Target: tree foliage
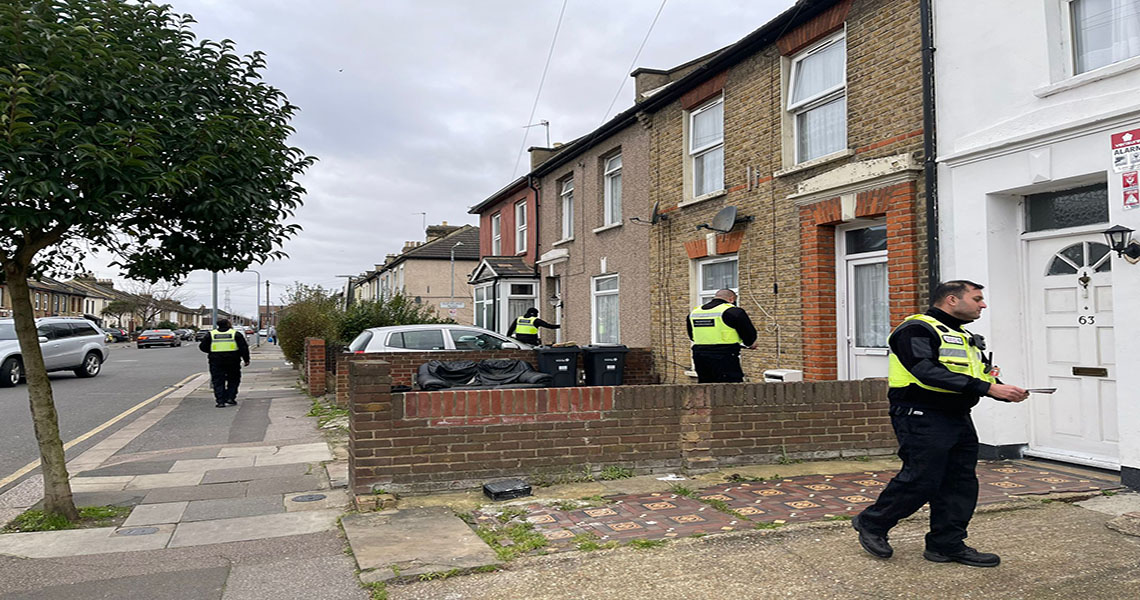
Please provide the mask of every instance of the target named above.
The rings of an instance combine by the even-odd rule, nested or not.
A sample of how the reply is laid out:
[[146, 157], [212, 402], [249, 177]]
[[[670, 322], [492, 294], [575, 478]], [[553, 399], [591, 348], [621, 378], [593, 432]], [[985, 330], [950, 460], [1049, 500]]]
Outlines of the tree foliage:
[[338, 340], [345, 343], [351, 342], [361, 331], [369, 328], [396, 325], [427, 323], [449, 323], [453, 320], [440, 318], [432, 306], [417, 303], [408, 296], [398, 293], [392, 296], [379, 301], [367, 301], [355, 303], [345, 311], [338, 324]]
[[173, 13], [169, 6], [122, 0], [6, 0], [0, 4], [0, 266], [11, 293], [16, 329], [24, 359], [34, 426], [44, 468], [44, 512], [75, 518], [51, 389], [37, 341], [27, 279], [42, 275], [66, 276], [78, 272], [87, 247], [110, 251], [125, 277], [140, 281], [177, 280], [193, 270], [239, 270], [281, 255], [280, 245], [300, 228], [286, 222], [301, 203], [304, 190], [295, 181], [314, 160], [287, 143], [295, 110], [281, 91], [260, 80], [266, 64], [262, 53], [238, 56], [231, 41], [197, 41], [190, 29], [192, 17]]

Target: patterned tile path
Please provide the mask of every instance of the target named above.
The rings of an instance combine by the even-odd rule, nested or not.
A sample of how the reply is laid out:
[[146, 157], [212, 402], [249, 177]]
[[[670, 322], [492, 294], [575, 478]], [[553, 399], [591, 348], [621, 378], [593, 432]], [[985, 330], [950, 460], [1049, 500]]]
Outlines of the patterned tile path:
[[[550, 550], [574, 549], [576, 542], [590, 537], [601, 543], [612, 541], [623, 543], [636, 539], [665, 539], [754, 528], [759, 523], [801, 522], [853, 516], [874, 501], [896, 470], [831, 475], [812, 475], [761, 481], [724, 483], [698, 490], [690, 497], [668, 492], [606, 497], [604, 505], [565, 510], [537, 503], [521, 506], [526, 512], [525, 519], [547, 538]], [[979, 504], [1000, 502], [1016, 496], [1062, 492], [1097, 491], [1121, 487], [1112, 480], [1082, 477], [1038, 465], [1007, 461], [983, 461], [978, 466]], [[498, 526], [498, 508], [489, 506], [475, 512], [476, 525]], [[731, 509], [735, 514], [724, 512], [717, 507]]]

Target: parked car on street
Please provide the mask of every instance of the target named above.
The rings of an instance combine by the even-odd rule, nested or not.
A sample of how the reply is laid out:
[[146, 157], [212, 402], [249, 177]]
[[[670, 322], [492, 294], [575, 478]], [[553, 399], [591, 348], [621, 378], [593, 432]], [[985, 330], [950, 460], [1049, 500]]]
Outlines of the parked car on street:
[[167, 329], [157, 329], [155, 330], [146, 330], [141, 332], [136, 339], [137, 346], [139, 349], [156, 346], [165, 346], [176, 347], [181, 346], [181, 339], [174, 331]]
[[194, 336], [194, 340], [199, 342], [209, 336], [209, 329], [199, 329]]
[[126, 342], [130, 341], [130, 336], [126, 329], [115, 327], [111, 327], [102, 329], [111, 338], [107, 341], [116, 342]]
[[[46, 317], [35, 320], [45, 367], [49, 372], [71, 370], [80, 378], [94, 377], [100, 373], [102, 365], [110, 354], [106, 344], [106, 334], [89, 320], [71, 317]], [[13, 387], [23, 380], [25, 373], [22, 355], [16, 335], [13, 319], [0, 319], [0, 387]]]
[[485, 350], [508, 349], [531, 349], [529, 345], [488, 330], [472, 326], [444, 324], [418, 324], [370, 328], [361, 332], [346, 348], [346, 352], [358, 353], [373, 352], [408, 352], [441, 350]]
[[180, 339], [184, 341], [188, 341], [193, 339], [193, 331], [189, 329], [181, 328], [174, 330], [175, 334], [179, 336]]
[[268, 336], [268, 330], [263, 328], [263, 329], [258, 330], [257, 335], [261, 337], [262, 338], [267, 338]]

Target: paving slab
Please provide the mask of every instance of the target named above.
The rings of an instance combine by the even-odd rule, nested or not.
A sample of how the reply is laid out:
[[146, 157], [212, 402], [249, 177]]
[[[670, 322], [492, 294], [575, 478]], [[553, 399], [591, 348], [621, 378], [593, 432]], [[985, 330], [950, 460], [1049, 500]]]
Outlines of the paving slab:
[[208, 600], [221, 599], [230, 573], [230, 567], [216, 567], [212, 568], [178, 571], [52, 586], [29, 591], [14, 592], [3, 596], [3, 600], [57, 600], [61, 598], [108, 599], [129, 598], [133, 600], [161, 599], [166, 600]]
[[113, 527], [41, 532], [15, 533], [0, 535], [0, 554], [12, 555], [27, 558], [46, 558], [122, 552], [156, 550], [166, 547], [175, 529], [175, 525], [156, 525], [151, 527], [154, 531], [146, 535], [125, 535], [117, 532], [130, 529]]
[[497, 556], [474, 532], [468, 525], [447, 508], [431, 507], [406, 510], [351, 514], [343, 517], [341, 521], [361, 573], [359, 578], [366, 583], [384, 581], [396, 577], [395, 565], [401, 576], [479, 567], [499, 563]]
[[328, 487], [327, 483], [319, 474], [253, 480], [248, 482], [247, 496], [259, 496], [303, 491], [317, 489], [324, 489]]
[[292, 559], [252, 566], [236, 565], [228, 579], [222, 600], [263, 600], [267, 598], [308, 598], [326, 600], [368, 600], [370, 593], [360, 587], [351, 574], [355, 566], [351, 557], [341, 555], [303, 559]]
[[[273, 465], [261, 467], [252, 467], [217, 469], [209, 471], [205, 474], [201, 482], [203, 484], [222, 483], [304, 475], [308, 473], [311, 469], [310, 465], [303, 463], [290, 463], [279, 465]], [[252, 458], [252, 454], [248, 458]]]
[[146, 493], [143, 503], [147, 504], [212, 499], [245, 497], [247, 483], [241, 482], [221, 483], [217, 484], [154, 489]]
[[149, 489], [191, 486], [197, 485], [203, 476], [203, 472], [186, 472], [184, 473], [174, 473], [143, 475], [136, 476], [126, 485], [125, 489], [129, 490], [136, 489]]
[[191, 501], [180, 519], [183, 523], [188, 522], [203, 521], [273, 514], [285, 512], [281, 496], [257, 496], [241, 498]]
[[1140, 512], [1140, 492], [1126, 492], [1108, 496], [1096, 496], [1087, 500], [1075, 503], [1077, 505], [1087, 509], [1115, 516], [1120, 516], [1132, 512]]
[[129, 475], [133, 476], [140, 475], [166, 473], [170, 472], [171, 467], [175, 464], [176, 460], [164, 460], [160, 461], [149, 461], [127, 462], [77, 473], [76, 476], [91, 477], [101, 477], [108, 476]]
[[132, 490], [128, 491], [73, 492], [73, 500], [76, 506], [134, 506], [141, 503], [147, 492], [144, 490]]
[[338, 461], [331, 463], [327, 463], [325, 467], [329, 482], [330, 488], [343, 488], [348, 486], [348, 465], [347, 461]]
[[173, 523], [178, 523], [187, 507], [188, 501], [154, 504], [144, 504], [135, 507], [124, 522], [122, 527], [132, 527], [146, 525]]
[[[351, 500], [346, 490], [340, 489], [327, 489], [323, 490], [312, 490], [300, 493], [284, 494], [284, 502], [285, 510], [289, 512], [330, 509], [336, 509], [343, 510], [349, 506]], [[317, 494], [325, 498], [313, 501], [296, 501], [300, 497], [316, 496]]]
[[221, 449], [218, 453], [218, 457], [233, 457], [244, 456], [267, 455], [271, 455], [277, 452], [278, 446], [249, 446], [247, 447], [226, 447]]
[[335, 529], [337, 519], [342, 513], [338, 510], [296, 512], [179, 524], [176, 529], [168, 547], [173, 548], [272, 538], [326, 531]]
[[80, 492], [121, 491], [130, 483], [134, 480], [136, 476], [128, 475], [120, 475], [118, 476], [96, 477], [73, 477], [69, 482], [73, 493]]
[[252, 467], [254, 462], [254, 456], [241, 456], [237, 457], [232, 457], [201, 459], [181, 460], [175, 462], [172, 466], [169, 472], [173, 473], [178, 472], [204, 472], [219, 469]]

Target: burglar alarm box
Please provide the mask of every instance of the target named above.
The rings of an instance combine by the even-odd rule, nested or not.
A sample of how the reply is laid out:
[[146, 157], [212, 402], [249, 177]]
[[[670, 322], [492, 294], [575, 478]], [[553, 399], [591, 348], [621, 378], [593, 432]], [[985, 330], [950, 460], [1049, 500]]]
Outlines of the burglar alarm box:
[[483, 489], [484, 494], [493, 501], [507, 500], [531, 495], [532, 489], [530, 485], [519, 479], [505, 479], [484, 484]]
[[799, 382], [803, 381], [803, 372], [799, 370], [789, 369], [771, 369], [764, 371], [764, 382]]

